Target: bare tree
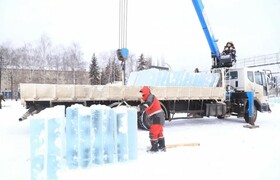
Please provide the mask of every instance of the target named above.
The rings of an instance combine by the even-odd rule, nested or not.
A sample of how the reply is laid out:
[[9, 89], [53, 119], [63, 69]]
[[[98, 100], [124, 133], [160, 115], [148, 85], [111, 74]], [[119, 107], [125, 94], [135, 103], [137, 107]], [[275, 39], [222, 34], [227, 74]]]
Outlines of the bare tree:
[[69, 57], [68, 55], [69, 66], [71, 70], [73, 73], [73, 83], [75, 84], [77, 83], [76, 72], [78, 70], [84, 70], [85, 68], [85, 63], [82, 59], [83, 54], [82, 53], [80, 47], [78, 43], [74, 43], [68, 48], [69, 54], [68, 53]]
[[56, 71], [55, 83], [58, 83], [59, 81], [59, 72], [63, 69], [62, 62], [64, 51], [64, 47], [60, 46], [56, 46], [53, 50], [49, 61], [49, 65], [51, 68], [52, 69]]
[[[13, 78], [13, 70], [17, 68], [16, 65], [18, 63], [14, 62], [17, 60], [17, 54], [15, 50], [9, 45], [11, 44], [4, 44], [6, 45], [1, 45], [0, 50], [0, 91], [3, 89], [2, 84], [2, 78], [6, 80], [6, 83], [3, 83], [4, 85], [4, 89], [10, 89], [11, 91], [10, 97], [13, 98], [14, 81]], [[5, 72], [4, 70], [5, 68]]]
[[26, 69], [35, 68], [34, 66], [33, 57], [33, 48], [31, 43], [25, 43], [23, 46], [17, 49], [18, 57], [18, 67], [22, 69]]
[[135, 54], [130, 54], [126, 62], [125, 72], [126, 78], [124, 79], [128, 80], [129, 77], [131, 72], [136, 71], [137, 67], [137, 60]]
[[39, 40], [37, 46], [34, 50], [34, 53], [35, 61], [33, 62], [37, 68], [42, 69], [44, 69], [50, 66], [48, 66], [50, 62], [49, 63], [52, 45], [50, 38], [47, 35], [43, 34]]
[[[121, 81], [121, 66], [119, 61], [118, 61], [116, 57], [116, 53], [112, 51], [109, 53], [104, 53], [101, 55], [101, 59], [102, 65], [100, 66], [103, 66], [101, 74], [101, 83], [104, 84], [110, 83], [114, 83], [117, 81]], [[106, 65], [104, 68], [104, 63], [106, 63]]]
[[152, 66], [153, 64], [152, 58], [151, 57], [147, 57], [146, 59], [145, 57], [146, 64], [146, 68], [148, 68]]

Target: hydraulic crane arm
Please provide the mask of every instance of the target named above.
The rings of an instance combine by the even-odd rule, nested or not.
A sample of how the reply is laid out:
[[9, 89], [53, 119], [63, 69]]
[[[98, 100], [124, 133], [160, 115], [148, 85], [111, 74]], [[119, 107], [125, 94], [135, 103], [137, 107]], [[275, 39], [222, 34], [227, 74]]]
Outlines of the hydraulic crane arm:
[[209, 22], [205, 20], [207, 20], [207, 18], [204, 9], [204, 7], [201, 0], [192, 0], [193, 4], [199, 19], [205, 35], [209, 46], [210, 48], [212, 57], [220, 58], [220, 52], [217, 45], [214, 35], [211, 30], [210, 27]]
[[204, 5], [203, 5], [201, 0], [192, 0], [193, 4], [197, 14], [203, 30], [207, 40], [209, 46], [211, 51], [211, 56], [213, 60], [212, 68], [227, 67], [231, 67], [233, 62], [235, 61], [235, 57], [234, 57], [230, 54], [225, 55], [221, 55], [221, 54], [218, 48], [214, 35], [211, 30], [208, 19], [207, 20], [206, 14], [204, 9]]

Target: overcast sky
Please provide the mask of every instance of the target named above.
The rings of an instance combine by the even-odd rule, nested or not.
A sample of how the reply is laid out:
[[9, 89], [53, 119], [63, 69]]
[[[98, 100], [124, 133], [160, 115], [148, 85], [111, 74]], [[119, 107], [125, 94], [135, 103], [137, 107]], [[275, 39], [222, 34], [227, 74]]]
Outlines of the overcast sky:
[[[117, 49], [119, 44], [118, 19], [119, 0], [0, 0], [0, 44], [7, 42], [11, 42], [13, 46], [20, 46], [27, 42], [33, 42], [39, 39], [42, 34], [48, 35], [52, 41], [54, 45], [62, 44], [69, 45], [73, 42], [78, 42], [84, 53], [84, 58], [89, 61], [93, 53], [99, 54], [99, 53], [112, 51]], [[159, 60], [163, 59], [175, 70], [182, 70], [180, 69], [193, 70], [196, 66], [202, 70], [206, 70], [210, 69], [212, 63], [209, 48], [191, 0], [128, 0], [128, 40], [127, 44], [129, 51], [139, 56], [142, 53], [147, 56], [152, 56], [154, 60]], [[221, 52], [227, 41], [233, 41], [237, 51], [238, 58], [242, 58], [279, 52], [280, 48], [280, 0], [202, 0], [215, 37], [219, 40], [218, 45]]]

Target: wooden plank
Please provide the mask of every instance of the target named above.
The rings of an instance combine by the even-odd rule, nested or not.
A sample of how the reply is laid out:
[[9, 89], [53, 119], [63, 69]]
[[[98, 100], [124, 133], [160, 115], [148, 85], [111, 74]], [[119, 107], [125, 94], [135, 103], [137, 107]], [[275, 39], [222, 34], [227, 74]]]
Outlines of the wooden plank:
[[242, 127], [247, 128], [254, 129], [255, 128], [259, 128], [259, 125], [252, 125], [248, 124], [246, 125], [245, 125]]
[[189, 146], [193, 147], [196, 146], [200, 146], [200, 143], [180, 143], [178, 144], [168, 144], [167, 143], [166, 148], [173, 148], [180, 147]]

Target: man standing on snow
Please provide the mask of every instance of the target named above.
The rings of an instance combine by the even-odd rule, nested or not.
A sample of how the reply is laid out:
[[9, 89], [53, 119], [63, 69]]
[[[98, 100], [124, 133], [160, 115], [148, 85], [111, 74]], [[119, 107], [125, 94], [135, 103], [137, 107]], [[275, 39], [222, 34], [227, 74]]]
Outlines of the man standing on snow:
[[151, 149], [148, 151], [153, 152], [162, 151], [166, 151], [165, 142], [165, 140], [163, 134], [163, 125], [165, 120], [165, 116], [160, 104], [159, 100], [152, 94], [151, 93], [150, 89], [146, 86], [144, 86], [140, 91], [141, 94], [142, 92], [141, 104], [140, 106], [144, 109], [151, 122], [149, 134], [150, 139], [151, 143]]
[[2, 93], [0, 93], [0, 109], [2, 109], [2, 100], [5, 101], [4, 97]]

